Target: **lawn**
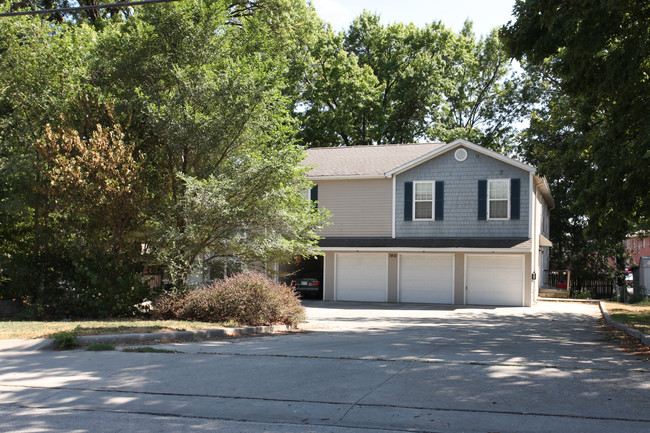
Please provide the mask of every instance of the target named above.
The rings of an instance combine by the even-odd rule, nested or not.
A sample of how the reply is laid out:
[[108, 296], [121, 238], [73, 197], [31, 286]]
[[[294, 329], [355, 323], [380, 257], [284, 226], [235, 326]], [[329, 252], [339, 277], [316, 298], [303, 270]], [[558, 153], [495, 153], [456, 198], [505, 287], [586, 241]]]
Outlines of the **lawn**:
[[606, 302], [605, 304], [608, 311], [613, 320], [638, 330], [647, 334], [650, 334], [650, 303], [646, 302], [637, 304], [626, 304], [611, 302]]
[[83, 321], [0, 321], [0, 339], [37, 338], [46, 338], [53, 333], [61, 331], [72, 331], [77, 330], [77, 335], [125, 334], [130, 333], [147, 333], [173, 331], [195, 330], [237, 326], [232, 323], [219, 323], [197, 322], [170, 320], [141, 320], [125, 319], [123, 320], [113, 320], [101, 321], [97, 320]]

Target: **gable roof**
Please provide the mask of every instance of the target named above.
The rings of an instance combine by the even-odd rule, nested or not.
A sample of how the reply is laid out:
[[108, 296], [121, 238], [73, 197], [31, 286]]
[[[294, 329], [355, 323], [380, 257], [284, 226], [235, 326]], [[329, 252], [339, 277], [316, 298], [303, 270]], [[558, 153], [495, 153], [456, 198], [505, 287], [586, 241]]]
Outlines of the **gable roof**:
[[302, 164], [311, 168], [306, 175], [311, 179], [322, 177], [335, 178], [360, 177], [373, 178], [384, 178], [387, 173], [424, 156], [444, 146], [446, 143], [422, 143], [420, 144], [401, 144], [389, 145], [316, 148], [307, 149], [307, 155]]
[[306, 175], [311, 179], [324, 178], [389, 178], [431, 159], [454, 148], [463, 146], [535, 174], [534, 167], [482, 147], [463, 139], [459, 139], [449, 143], [427, 143], [363, 146], [319, 148], [311, 148], [306, 151], [307, 155], [302, 164], [311, 168]]
[[464, 147], [486, 155], [506, 163], [530, 172], [535, 174], [535, 167], [529, 165], [501, 154], [485, 148], [463, 139], [459, 139], [439, 147], [431, 152], [427, 154], [406, 163], [392, 170], [385, 173], [385, 177], [391, 177], [396, 174], [398, 174], [457, 147]]

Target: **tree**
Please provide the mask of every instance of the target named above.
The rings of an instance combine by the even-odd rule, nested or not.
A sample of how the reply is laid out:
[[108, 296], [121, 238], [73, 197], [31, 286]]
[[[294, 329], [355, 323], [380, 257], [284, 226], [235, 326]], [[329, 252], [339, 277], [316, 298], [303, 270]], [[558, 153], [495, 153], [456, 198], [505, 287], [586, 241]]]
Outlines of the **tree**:
[[529, 105], [535, 101], [534, 88], [523, 74], [516, 75], [496, 32], [477, 42], [469, 21], [459, 35], [437, 22], [423, 28], [401, 24], [381, 25], [379, 15], [363, 12], [345, 32], [335, 33], [328, 28], [320, 31], [317, 41], [309, 47], [313, 63], [305, 72], [303, 90], [296, 114], [302, 129], [300, 137], [307, 146], [325, 146], [400, 143], [414, 142], [423, 139], [451, 141], [460, 137], [469, 139], [494, 150], [506, 151], [516, 132], [515, 125], [527, 115]]
[[558, 0], [552, 1], [528, 0], [517, 2], [515, 8], [516, 20], [505, 27], [502, 33], [509, 51], [516, 58], [525, 60], [535, 72], [542, 74], [548, 83], [544, 104], [535, 112], [530, 128], [524, 137], [523, 147], [527, 160], [537, 164], [540, 171], [548, 177], [557, 180], [555, 195], [566, 194], [573, 218], [584, 218], [588, 237], [607, 241], [612, 247], [620, 243], [629, 232], [639, 227], [647, 227], [650, 210], [650, 188], [648, 184], [648, 162], [650, 158], [650, 119], [647, 115], [647, 106], [650, 99], [650, 81], [648, 76], [650, 4], [631, 0], [590, 2], [575, 0]]
[[[9, 296], [24, 299], [32, 304], [47, 304], [58, 299], [61, 292], [60, 281], [67, 279], [71, 265], [69, 253], [75, 250], [64, 236], [57, 232], [50, 217], [53, 205], [45, 191], [47, 184], [37, 167], [39, 159], [34, 144], [44, 135], [46, 124], [57, 122], [61, 113], [68, 113], [69, 103], [80, 93], [86, 70], [88, 47], [93, 42], [92, 33], [87, 27], [72, 27], [32, 18], [18, 17], [0, 20], [0, 273], [0, 296]], [[67, 307], [61, 304], [61, 315]]]
[[516, 125], [525, 120], [528, 115], [530, 106], [538, 100], [538, 90], [526, 73], [514, 72], [511, 59], [505, 51], [496, 29], [491, 32], [487, 37], [477, 40], [472, 30], [472, 21], [467, 21], [462, 30], [454, 39], [446, 59], [445, 75], [448, 83], [441, 102], [438, 106], [432, 107], [431, 122], [427, 134], [430, 139], [448, 142], [460, 137], [465, 138], [484, 147], [505, 153], [514, 150], [513, 141], [518, 131]]
[[217, 0], [187, 2], [139, 8], [132, 14], [115, 14], [101, 26], [89, 26], [82, 18], [67, 17], [62, 21], [22, 17], [0, 20], [0, 231], [0, 296], [18, 297], [30, 305], [35, 316], [108, 315], [124, 313], [143, 298], [142, 268], [157, 263], [170, 269], [175, 286], [183, 288], [192, 269], [209, 256], [237, 257], [259, 264], [316, 253], [316, 233], [327, 215], [313, 208], [300, 192], [310, 187], [299, 164], [304, 152], [294, 143], [295, 124], [288, 111], [293, 90], [288, 77], [301, 66], [300, 40], [310, 34], [314, 12], [299, 0], [280, 0], [233, 3]]
[[237, 25], [228, 24], [223, 2], [191, 2], [147, 7], [115, 29], [103, 32], [96, 57], [96, 84], [110, 93], [124, 118], [134, 119], [126, 134], [148, 158], [144, 170], [156, 199], [148, 211], [154, 230], [148, 242], [154, 254], [171, 272], [174, 285], [182, 289], [192, 269], [204, 259], [215, 256], [235, 256], [250, 260], [287, 260], [296, 254], [312, 255], [315, 251], [316, 233], [323, 223], [325, 214], [310, 207], [301, 196], [300, 190], [309, 188], [304, 179], [304, 170], [297, 168], [303, 152], [292, 142], [294, 127], [288, 111], [289, 102], [283, 95], [290, 60], [284, 54], [273, 30], [266, 27], [268, 16], [254, 11], [241, 17]]
[[440, 90], [444, 76], [442, 72], [442, 53], [445, 49], [450, 32], [439, 24], [420, 30], [413, 25], [394, 24], [382, 26], [378, 15], [365, 12], [355, 19], [347, 31], [337, 34], [328, 29], [321, 31], [319, 39], [311, 50], [314, 63], [305, 76], [306, 88], [302, 99], [305, 109], [296, 113], [303, 126], [301, 137], [308, 146], [321, 146], [398, 143], [412, 142], [424, 135], [430, 106], [440, 99]]

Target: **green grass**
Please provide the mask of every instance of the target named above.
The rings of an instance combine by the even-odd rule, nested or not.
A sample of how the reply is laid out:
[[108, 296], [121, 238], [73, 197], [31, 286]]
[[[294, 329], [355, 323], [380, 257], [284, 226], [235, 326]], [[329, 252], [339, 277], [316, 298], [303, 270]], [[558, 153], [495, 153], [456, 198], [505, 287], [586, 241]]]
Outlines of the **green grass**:
[[237, 326], [233, 323], [217, 323], [170, 320], [151, 320], [118, 319], [102, 321], [98, 320], [80, 321], [0, 321], [0, 339], [17, 339], [48, 338], [53, 334], [64, 331], [69, 332], [76, 331], [76, 336], [114, 334], [139, 333], [148, 333], [174, 331], [195, 330]]
[[110, 351], [115, 350], [115, 346], [110, 344], [102, 343], [95, 343], [97, 344], [90, 345], [85, 348], [85, 350], [90, 351]]
[[183, 353], [181, 352], [172, 350], [164, 349], [160, 349], [148, 346], [143, 346], [145, 347], [127, 347], [122, 349], [123, 352], [149, 353]]
[[604, 303], [613, 320], [626, 325], [647, 334], [650, 334], [650, 303], [628, 304], [610, 302]]

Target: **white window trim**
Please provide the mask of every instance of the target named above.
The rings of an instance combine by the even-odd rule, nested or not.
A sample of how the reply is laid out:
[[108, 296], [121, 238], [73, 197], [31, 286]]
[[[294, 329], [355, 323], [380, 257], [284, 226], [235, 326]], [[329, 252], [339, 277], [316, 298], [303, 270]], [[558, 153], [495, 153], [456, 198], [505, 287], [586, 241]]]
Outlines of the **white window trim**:
[[[431, 221], [435, 220], [435, 180], [425, 181], [413, 181], [412, 211], [412, 221]], [[416, 218], [416, 184], [431, 184], [432, 192], [431, 204], [432, 206], [432, 214], [431, 218]], [[418, 202], [427, 202], [430, 200], [418, 200]]]
[[[491, 220], [500, 221], [510, 220], [510, 213], [511, 207], [510, 203], [511, 191], [510, 192], [511, 187], [511, 183], [509, 178], [500, 178], [496, 179], [487, 179], [487, 220]], [[507, 204], [506, 206], [507, 210], [507, 217], [503, 218], [494, 218], [490, 216], [490, 201], [491, 203], [490, 195], [490, 191], [491, 183], [495, 181], [505, 181], [507, 186], [506, 200]], [[499, 201], [503, 201], [503, 199], [498, 199]]]

